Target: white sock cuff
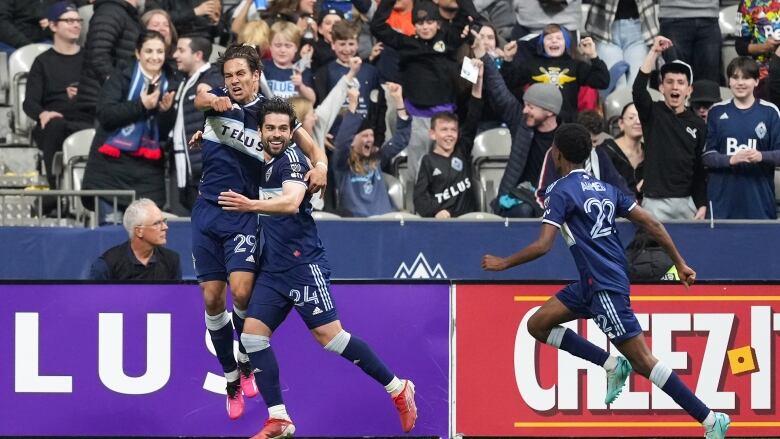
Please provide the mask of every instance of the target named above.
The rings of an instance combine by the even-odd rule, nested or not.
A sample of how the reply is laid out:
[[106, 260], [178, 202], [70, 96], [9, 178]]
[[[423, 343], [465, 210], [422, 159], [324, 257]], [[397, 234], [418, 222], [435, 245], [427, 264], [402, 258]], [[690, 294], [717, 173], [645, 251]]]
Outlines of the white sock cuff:
[[261, 351], [270, 347], [270, 338], [266, 336], [257, 335], [253, 334], [243, 333], [241, 336], [241, 341], [247, 353], [252, 353]]
[[545, 343], [553, 347], [560, 348], [561, 342], [566, 330], [563, 326], [557, 325], [551, 329], [550, 333]]
[[672, 369], [670, 368], [660, 361], [658, 361], [653, 368], [650, 373], [649, 379], [659, 388], [663, 388], [672, 373]]
[[237, 306], [233, 305], [233, 313], [237, 316], [242, 319], [246, 319], [247, 311], [248, 310], [241, 310], [235, 307]]
[[350, 341], [351, 334], [346, 331], [342, 329], [333, 339], [324, 346], [325, 350], [341, 355]]
[[229, 382], [234, 382], [239, 379], [239, 373], [238, 369], [236, 369], [228, 373], [227, 371], [225, 374], [226, 380]]
[[222, 328], [231, 322], [230, 316], [225, 310], [219, 314], [212, 316], [205, 313], [205, 319], [206, 325], [209, 330], [216, 331]]

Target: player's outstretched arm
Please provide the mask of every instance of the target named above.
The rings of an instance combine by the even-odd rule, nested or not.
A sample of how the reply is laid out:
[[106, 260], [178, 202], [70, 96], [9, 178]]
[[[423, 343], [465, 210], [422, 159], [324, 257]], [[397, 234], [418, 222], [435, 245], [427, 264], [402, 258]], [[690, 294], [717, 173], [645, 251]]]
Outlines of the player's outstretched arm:
[[317, 147], [312, 137], [306, 130], [301, 127], [295, 130], [293, 134], [293, 139], [297, 145], [299, 145], [304, 154], [310, 159], [313, 165], [303, 179], [309, 183], [309, 192], [316, 193], [322, 189], [323, 193], [327, 185], [327, 157], [324, 149]]
[[491, 255], [484, 255], [482, 261], [482, 268], [487, 271], [502, 271], [515, 266], [529, 262], [547, 254], [551, 249], [556, 237], [558, 229], [554, 226], [546, 223], [542, 225], [539, 238], [518, 252], [510, 256], [503, 258]]
[[637, 225], [646, 231], [663, 247], [674, 263], [681, 281], [687, 286], [691, 285], [695, 282], [696, 274], [694, 270], [688, 266], [676, 247], [667, 231], [661, 222], [659, 221], [651, 214], [637, 205], [629, 213], [627, 217], [631, 222]]
[[225, 96], [219, 97], [211, 93], [211, 87], [206, 84], [199, 84], [196, 90], [196, 96], [194, 102], [195, 108], [199, 111], [213, 110], [219, 112], [223, 112], [231, 109], [233, 107], [229, 97]]
[[218, 203], [225, 211], [248, 212], [259, 213], [269, 215], [293, 215], [297, 213], [306, 193], [306, 186], [298, 182], [289, 182], [283, 184], [281, 195], [270, 199], [253, 200], [241, 194], [231, 191], [221, 192], [218, 198]]

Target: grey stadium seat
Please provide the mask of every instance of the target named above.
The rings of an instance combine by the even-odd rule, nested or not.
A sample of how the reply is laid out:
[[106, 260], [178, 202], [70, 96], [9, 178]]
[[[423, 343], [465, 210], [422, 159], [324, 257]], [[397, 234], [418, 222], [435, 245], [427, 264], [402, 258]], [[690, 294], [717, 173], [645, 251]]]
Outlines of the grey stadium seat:
[[494, 128], [478, 134], [475, 138], [472, 153], [473, 177], [479, 185], [477, 189], [478, 208], [482, 211], [487, 211], [487, 205], [497, 194], [499, 185], [509, 159], [512, 142], [510, 131], [505, 128]]
[[10, 98], [12, 109], [13, 122], [11, 127], [16, 141], [21, 141], [28, 144], [30, 143], [32, 128], [35, 122], [24, 113], [22, 105], [24, 101], [27, 76], [34, 61], [37, 56], [52, 47], [51, 44], [38, 43], [24, 46], [16, 50], [11, 56], [9, 60], [9, 76], [11, 81]]
[[390, 199], [396, 209], [400, 211], [405, 211], [405, 190], [399, 179], [387, 173], [382, 173]]

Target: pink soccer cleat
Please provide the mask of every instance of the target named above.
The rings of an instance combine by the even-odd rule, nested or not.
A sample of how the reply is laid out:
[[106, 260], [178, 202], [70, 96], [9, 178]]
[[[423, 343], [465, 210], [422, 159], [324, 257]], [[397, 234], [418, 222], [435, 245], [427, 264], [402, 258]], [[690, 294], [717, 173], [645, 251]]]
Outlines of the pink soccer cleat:
[[415, 391], [414, 384], [408, 380], [404, 380], [404, 389], [396, 396], [392, 398], [399, 413], [403, 431], [407, 433], [413, 429], [417, 418], [417, 409], [414, 399]]
[[253, 371], [253, 368], [249, 362], [244, 362], [246, 363], [239, 362], [238, 365], [240, 380], [240, 384], [241, 390], [244, 396], [251, 398], [255, 397], [259, 393], [256, 383]]
[[244, 408], [244, 402], [239, 381], [237, 379], [236, 381], [227, 383], [227, 390], [226, 407], [230, 420], [236, 420], [243, 414]]
[[295, 431], [295, 427], [293, 423], [287, 420], [274, 418], [269, 418], [265, 423], [261, 431], [255, 435], [250, 439], [268, 439], [287, 438], [292, 437]]

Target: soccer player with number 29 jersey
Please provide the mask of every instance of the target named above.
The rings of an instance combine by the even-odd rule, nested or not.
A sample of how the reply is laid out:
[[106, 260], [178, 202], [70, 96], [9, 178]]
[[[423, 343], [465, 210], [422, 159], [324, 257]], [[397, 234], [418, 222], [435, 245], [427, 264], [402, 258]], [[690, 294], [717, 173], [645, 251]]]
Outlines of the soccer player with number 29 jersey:
[[[681, 280], [687, 287], [695, 281], [695, 272], [686, 264], [662, 224], [618, 189], [588, 175], [582, 167], [592, 148], [589, 132], [582, 126], [577, 124], [566, 124], [558, 128], [550, 152], [560, 175], [566, 175], [547, 188], [540, 236], [534, 243], [506, 258], [487, 255], [483, 256], [482, 267], [489, 271], [500, 271], [537, 259], [550, 250], [559, 229], [573, 256], [580, 275], [580, 280], [567, 286], [541, 306], [528, 321], [528, 331], [535, 339], [605, 368], [607, 375], [606, 404], [611, 404], [619, 395], [632, 369], [646, 378], [666, 393], [690, 415], [703, 425], [706, 439], [723, 439], [731, 421], [726, 414], [712, 411], [686, 387], [672, 369], [654, 357], [646, 344], [641, 327], [630, 305], [627, 261], [615, 227], [615, 216], [625, 217], [648, 232], [671, 256]], [[624, 357], [616, 357], [560, 324], [577, 319], [593, 319]]]
[[[233, 346], [234, 342], [233, 329], [240, 336], [258, 265], [257, 241], [258, 227], [257, 216], [250, 213], [226, 212], [219, 207], [217, 198], [222, 191], [231, 190], [256, 198], [264, 167], [264, 157], [257, 127], [265, 98], [257, 94], [260, 76], [261, 64], [256, 50], [250, 46], [231, 46], [220, 57], [219, 61], [225, 81], [224, 89], [212, 89], [206, 84], [199, 84], [195, 107], [207, 112], [203, 134], [199, 134], [203, 151], [203, 168], [198, 197], [192, 211], [192, 235], [193, 261], [197, 277], [203, 293], [206, 311], [205, 319], [211, 340], [227, 381], [227, 413], [232, 420], [240, 417], [244, 408], [243, 396], [252, 397], [258, 393], [249, 359], [243, 345], [239, 343], [238, 362], [234, 356]], [[324, 153], [315, 146], [303, 129], [294, 133], [319, 165], [313, 179], [324, 185], [327, 164]], [[230, 283], [233, 302], [232, 324], [226, 309], [226, 282]]]
[[229, 191], [221, 193], [219, 203], [226, 210], [231, 211], [260, 213], [265, 242], [262, 253], [261, 270], [251, 297], [241, 340], [249, 355], [261, 393], [268, 407], [269, 418], [255, 439], [290, 437], [296, 430], [283, 402], [279, 379], [279, 367], [269, 342], [272, 334], [294, 307], [315, 338], [326, 350], [337, 354], [356, 365], [382, 385], [392, 398], [400, 415], [403, 431], [408, 432], [413, 428], [417, 415], [414, 399], [414, 386], [411, 381], [398, 379], [365, 342], [342, 328], [330, 290], [330, 272], [311, 212], [310, 198], [303, 177], [309, 168], [309, 164], [292, 141], [291, 126], [295, 118], [292, 106], [284, 100], [275, 98], [266, 102], [261, 122], [261, 138], [267, 159], [260, 199], [250, 199], [244, 195]]

